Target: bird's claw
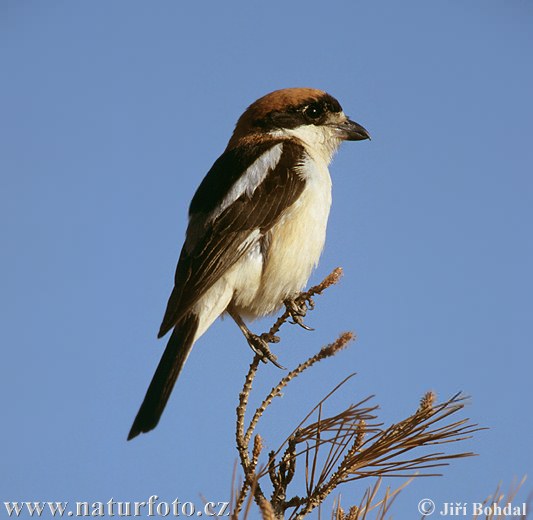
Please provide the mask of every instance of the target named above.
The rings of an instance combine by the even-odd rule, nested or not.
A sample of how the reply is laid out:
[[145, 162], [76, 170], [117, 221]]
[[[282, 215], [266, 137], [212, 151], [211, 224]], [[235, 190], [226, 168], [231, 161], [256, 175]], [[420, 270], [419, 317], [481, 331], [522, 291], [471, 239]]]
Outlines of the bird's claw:
[[279, 343], [280, 341], [280, 337], [273, 334], [268, 333], [264, 333], [259, 337], [268, 343]]
[[276, 343], [280, 341], [279, 337], [265, 333], [259, 336], [252, 333], [247, 339], [249, 344], [252, 349], [260, 358], [265, 364], [269, 361], [277, 367], [281, 369], [286, 369], [282, 365], [277, 362], [277, 357], [270, 351], [268, 343]]
[[312, 310], [314, 307], [314, 303], [310, 296], [303, 301], [298, 301], [290, 299], [285, 300], [285, 305], [292, 319], [294, 324], [297, 324], [304, 329], [309, 331], [313, 331], [314, 329], [306, 325], [303, 321], [303, 317], [305, 317], [308, 310]]

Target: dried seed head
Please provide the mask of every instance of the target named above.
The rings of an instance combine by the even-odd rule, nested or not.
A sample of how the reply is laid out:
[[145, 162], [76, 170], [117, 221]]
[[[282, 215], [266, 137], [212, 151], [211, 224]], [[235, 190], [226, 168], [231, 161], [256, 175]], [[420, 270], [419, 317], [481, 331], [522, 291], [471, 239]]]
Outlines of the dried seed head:
[[346, 347], [347, 344], [355, 338], [355, 335], [351, 332], [345, 332], [338, 337], [336, 341], [322, 348], [319, 354], [321, 358], [329, 357], [334, 355], [341, 350]]
[[355, 505], [350, 508], [350, 509], [346, 520], [358, 520], [360, 516], [360, 511], [358, 506]]
[[334, 519], [337, 520], [346, 520], [346, 515], [343, 509], [340, 505], [338, 505], [335, 510], [335, 515]]
[[354, 445], [355, 451], [359, 450], [362, 446], [366, 431], [366, 421], [362, 419], [359, 423], [358, 426], [358, 430], [356, 438], [354, 442]]
[[253, 464], [257, 465], [260, 454], [263, 448], [262, 438], [258, 433], [254, 438], [254, 442], [252, 452], [252, 460]]
[[341, 267], [337, 267], [326, 277], [320, 285], [323, 286], [324, 289], [330, 286], [335, 284], [339, 281], [343, 274], [343, 271]]
[[418, 410], [419, 413], [427, 414], [433, 411], [433, 407], [436, 400], [436, 395], [433, 391], [429, 391], [424, 395], [420, 401], [420, 404]]

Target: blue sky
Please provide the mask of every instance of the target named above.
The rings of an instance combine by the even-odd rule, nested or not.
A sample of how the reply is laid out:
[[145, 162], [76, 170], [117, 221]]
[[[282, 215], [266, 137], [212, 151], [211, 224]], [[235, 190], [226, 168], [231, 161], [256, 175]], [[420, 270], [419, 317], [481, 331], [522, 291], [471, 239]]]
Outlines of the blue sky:
[[[270, 448], [293, 422], [297, 410], [306, 410], [353, 370], [358, 374], [335, 401], [339, 407], [375, 393], [382, 421], [394, 423], [413, 411], [424, 391], [434, 390], [443, 400], [460, 390], [473, 397], [463, 415], [490, 429], [454, 449], [477, 452], [479, 457], [452, 462], [442, 477], [417, 480], [404, 491], [393, 509], [396, 518], [415, 518], [417, 501], [428, 496], [436, 501], [481, 501], [496, 485], [533, 471], [532, 429], [533, 217], [533, 68], [533, 6], [527, 1], [422, 2], [284, 2], [183, 3], [167, 1], [47, 2], [3, 0], [0, 5], [0, 206], [2, 251], [0, 304], [2, 349], [0, 403], [2, 409], [0, 500], [145, 500], [154, 493], [166, 500], [225, 500], [229, 496], [234, 460], [234, 408], [251, 352], [232, 321], [218, 321], [196, 345], [157, 430], [127, 444], [125, 438], [165, 344], [155, 337], [165, 306], [186, 225], [186, 209], [196, 186], [225, 146], [238, 116], [255, 98], [280, 87], [307, 86], [325, 89], [340, 100], [345, 112], [372, 132], [372, 142], [345, 143], [332, 164], [333, 204], [325, 252], [311, 282], [317, 281], [339, 264], [346, 271], [342, 283], [320, 298], [308, 321], [315, 333], [288, 327], [275, 351], [284, 366], [293, 366], [344, 330], [354, 330], [359, 337], [350, 349], [298, 379], [265, 418], [263, 437]], [[258, 398], [284, 374], [267, 365], [257, 381]], [[343, 502], [357, 502], [362, 485], [342, 488]], [[529, 481], [520, 498], [533, 488]]]

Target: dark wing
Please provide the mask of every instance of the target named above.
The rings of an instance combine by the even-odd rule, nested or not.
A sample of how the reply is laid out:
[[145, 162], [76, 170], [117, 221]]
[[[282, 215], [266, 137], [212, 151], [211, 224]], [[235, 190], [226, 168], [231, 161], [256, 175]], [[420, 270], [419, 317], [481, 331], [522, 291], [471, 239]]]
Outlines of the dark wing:
[[[278, 161], [261, 179], [253, 190], [246, 191], [229, 203], [227, 196], [243, 174], [261, 154], [269, 153], [281, 141], [271, 141], [267, 147], [263, 143], [259, 151], [254, 147], [227, 151], [214, 165], [200, 186], [191, 204], [190, 221], [185, 244], [181, 252], [176, 271], [174, 288], [168, 302], [166, 312], [158, 336], [162, 337], [181, 320], [202, 295], [230, 268], [252, 248], [260, 236], [264, 236], [277, 221], [284, 210], [295, 202], [304, 189], [305, 181], [297, 172], [294, 167], [302, 162], [305, 152], [302, 146], [288, 141], [283, 142], [281, 154]], [[226, 208], [213, 218], [213, 214], [225, 199]], [[257, 230], [259, 234], [256, 240], [250, 240], [250, 234]], [[214, 198], [216, 184], [221, 190]]]

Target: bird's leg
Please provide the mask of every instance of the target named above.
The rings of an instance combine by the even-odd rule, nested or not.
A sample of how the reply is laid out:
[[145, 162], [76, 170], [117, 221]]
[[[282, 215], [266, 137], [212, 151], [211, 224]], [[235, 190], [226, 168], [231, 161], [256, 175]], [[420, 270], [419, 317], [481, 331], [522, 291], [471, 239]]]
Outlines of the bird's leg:
[[259, 335], [253, 334], [248, 328], [238, 313], [230, 307], [228, 307], [227, 311], [239, 327], [246, 339], [249, 345], [256, 354], [260, 356], [262, 361], [265, 363], [269, 361], [279, 368], [284, 369], [284, 367], [277, 362], [277, 358], [270, 350], [268, 344], [271, 343], [275, 343], [279, 342], [279, 337], [266, 333]]
[[305, 317], [308, 310], [312, 310], [314, 307], [314, 302], [310, 296], [303, 299], [297, 299], [289, 298], [284, 301], [285, 306], [291, 317], [294, 323], [297, 324], [306, 330], [312, 331], [314, 329], [304, 324], [303, 319]]

